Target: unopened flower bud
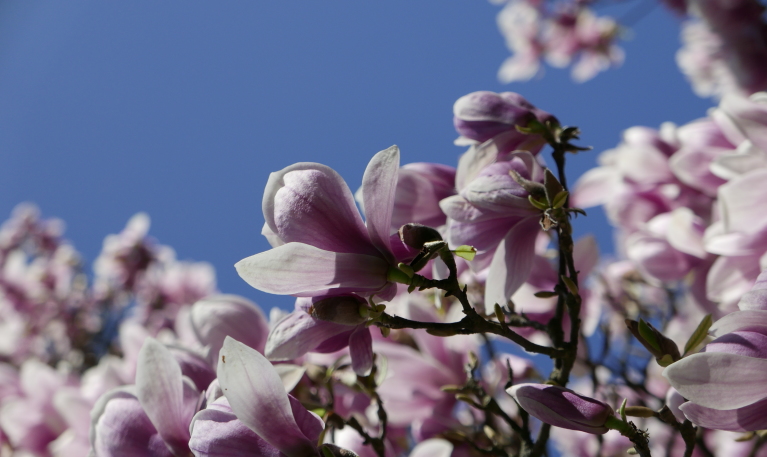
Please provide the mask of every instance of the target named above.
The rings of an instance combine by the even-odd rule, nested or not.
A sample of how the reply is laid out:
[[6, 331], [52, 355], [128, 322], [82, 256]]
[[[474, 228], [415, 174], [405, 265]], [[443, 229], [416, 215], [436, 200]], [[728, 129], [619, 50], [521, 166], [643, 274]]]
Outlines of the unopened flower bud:
[[548, 119], [555, 119], [551, 115], [536, 108], [520, 95], [512, 92], [496, 93], [485, 91], [477, 91], [459, 98], [454, 105], [454, 125], [459, 134], [474, 141], [483, 142], [490, 139], [499, 134], [509, 131], [515, 131], [516, 127], [525, 127], [533, 120], [538, 120], [542, 122]]
[[518, 384], [506, 390], [526, 412], [544, 422], [554, 426], [596, 434], [605, 434], [608, 430], [605, 424], [609, 418], [614, 417], [614, 410], [605, 403], [579, 394], [567, 388], [543, 384]]
[[403, 243], [415, 249], [422, 249], [426, 242], [441, 241], [442, 237], [438, 231], [433, 228], [425, 226], [421, 224], [414, 223], [410, 223], [402, 226], [399, 230], [399, 236]]
[[344, 295], [325, 298], [313, 303], [309, 311], [312, 316], [319, 320], [328, 321], [345, 325], [354, 326], [364, 323], [367, 319], [361, 311], [361, 308], [368, 306], [366, 301], [360, 297], [353, 295]]

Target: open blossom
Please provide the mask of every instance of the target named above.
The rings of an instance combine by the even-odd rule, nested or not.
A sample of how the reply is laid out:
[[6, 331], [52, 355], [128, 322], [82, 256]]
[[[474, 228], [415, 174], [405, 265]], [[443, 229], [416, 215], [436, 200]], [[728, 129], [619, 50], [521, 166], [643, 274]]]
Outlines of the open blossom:
[[289, 457], [302, 457], [319, 456], [317, 441], [324, 426], [323, 421], [315, 414], [306, 410], [296, 399], [288, 395], [279, 376], [270, 363], [257, 351], [227, 337], [221, 351], [217, 369], [222, 396], [214, 401], [195, 416], [192, 422], [190, 447], [197, 457], [222, 455], [248, 455], [256, 457], [268, 457], [282, 455]]
[[623, 51], [614, 44], [618, 35], [619, 28], [616, 22], [608, 17], [598, 17], [589, 9], [584, 2], [561, 5], [554, 11], [545, 10], [545, 2], [526, 0], [511, 0], [498, 15], [498, 25], [506, 40], [507, 46], [514, 55], [506, 60], [499, 71], [499, 79], [504, 83], [528, 80], [540, 73], [541, 60], [545, 59], [551, 66], [564, 67], [569, 65], [577, 58], [572, 70], [572, 78], [579, 83], [592, 78], [601, 71], [621, 64], [623, 60]]
[[691, 355], [669, 366], [663, 373], [677, 391], [689, 401], [678, 408], [694, 423], [707, 428], [732, 431], [749, 431], [767, 428], [767, 415], [764, 410], [767, 403], [767, 323], [767, 270], [759, 276], [753, 289], [743, 297], [739, 304], [740, 310], [727, 315], [715, 323], [710, 330], [716, 338], [699, 353]]
[[189, 425], [197, 409], [200, 391], [190, 378], [183, 375], [181, 367], [168, 348], [151, 338], [147, 338], [139, 354], [135, 385], [115, 389], [102, 396], [93, 408], [90, 436], [93, 456], [100, 457], [130, 455], [151, 457], [158, 456], [186, 457], [190, 455], [188, 443], [190, 438]]
[[298, 163], [270, 175], [263, 199], [263, 209], [266, 222], [264, 231], [274, 249], [241, 260], [235, 266], [243, 279], [255, 288], [271, 293], [301, 296], [313, 296], [353, 292], [365, 296], [375, 294], [384, 299], [390, 299], [396, 291], [396, 285], [387, 280], [387, 271], [398, 262], [392, 248], [391, 220], [399, 165], [399, 149], [395, 146], [375, 154], [365, 171], [361, 192], [367, 220], [363, 223], [350, 190], [338, 173], [326, 166], [314, 163]]
[[542, 170], [535, 158], [528, 152], [515, 152], [505, 161], [498, 161], [477, 155], [472, 162], [487, 162], [486, 166], [465, 162], [466, 169], [477, 169], [476, 174], [459, 189], [459, 194], [443, 200], [440, 205], [450, 220], [448, 226], [448, 239], [451, 245], [472, 245], [480, 251], [470, 266], [476, 271], [488, 269], [485, 297], [485, 306], [488, 312], [492, 312], [494, 303], [504, 304], [525, 281], [530, 272], [535, 254], [535, 241], [539, 231], [539, 212], [528, 200], [529, 193], [509, 174], [515, 172], [524, 178], [536, 182], [542, 180]]

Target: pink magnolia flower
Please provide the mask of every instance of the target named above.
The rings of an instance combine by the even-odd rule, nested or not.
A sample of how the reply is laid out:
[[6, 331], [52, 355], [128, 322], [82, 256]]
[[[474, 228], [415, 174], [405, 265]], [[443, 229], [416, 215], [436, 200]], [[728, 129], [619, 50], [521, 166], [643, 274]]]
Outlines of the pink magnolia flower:
[[521, 151], [510, 154], [509, 160], [496, 162], [497, 154], [479, 155], [461, 163], [459, 167], [459, 178], [463, 166], [465, 181], [459, 183], [459, 194], [443, 200], [440, 205], [450, 219], [448, 226], [448, 239], [451, 245], [472, 245], [478, 249], [478, 255], [470, 265], [473, 270], [478, 271], [488, 268], [485, 297], [486, 311], [492, 313], [494, 303], [504, 304], [525, 281], [530, 273], [534, 257], [536, 238], [539, 232], [539, 211], [528, 200], [528, 192], [508, 174], [513, 171], [532, 181], [542, 181], [542, 169], [535, 158], [529, 152]]
[[253, 287], [269, 293], [303, 296], [355, 293], [365, 296], [376, 294], [383, 299], [390, 299], [396, 291], [396, 285], [387, 280], [388, 269], [398, 263], [392, 250], [391, 222], [399, 165], [399, 149], [395, 146], [375, 154], [365, 171], [361, 190], [367, 221], [363, 223], [350, 190], [338, 173], [326, 166], [314, 163], [298, 163], [270, 175], [263, 199], [263, 210], [266, 221], [264, 232], [274, 248], [242, 260], [235, 265], [240, 276]]
[[188, 444], [197, 457], [221, 455], [268, 457], [283, 455], [289, 457], [319, 456], [317, 440], [324, 427], [323, 421], [315, 414], [307, 410], [294, 398], [288, 395], [279, 376], [270, 363], [257, 351], [227, 336], [221, 350], [217, 370], [222, 396], [214, 401], [205, 409], [196, 414], [191, 424], [191, 439]]
[[152, 338], [147, 338], [139, 354], [135, 385], [115, 389], [102, 396], [93, 408], [90, 432], [92, 455], [101, 457], [130, 455], [153, 457], [165, 456], [186, 457], [190, 455], [188, 443], [190, 438], [189, 425], [198, 408], [201, 393], [192, 380], [182, 374], [182, 369], [170, 350]]
[[767, 428], [767, 415], [764, 411], [767, 404], [767, 296], [767, 272], [763, 272], [752, 290], [744, 295], [739, 305], [741, 310], [727, 315], [715, 323], [709, 331], [717, 338], [707, 345], [702, 352], [684, 358], [666, 368], [663, 374], [677, 391], [689, 401], [678, 408], [694, 423], [707, 428], [732, 431], [749, 431]]

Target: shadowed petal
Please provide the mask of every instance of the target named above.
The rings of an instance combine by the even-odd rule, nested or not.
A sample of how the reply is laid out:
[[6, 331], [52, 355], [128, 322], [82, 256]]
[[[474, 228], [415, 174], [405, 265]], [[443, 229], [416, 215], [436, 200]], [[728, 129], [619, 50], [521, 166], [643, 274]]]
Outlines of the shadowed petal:
[[537, 217], [532, 217], [524, 220], [514, 226], [499, 245], [492, 259], [486, 284], [485, 301], [486, 312], [493, 313], [495, 303], [505, 305], [507, 301], [513, 294], [527, 279], [531, 270], [535, 254], [535, 242], [539, 229]]
[[238, 419], [227, 404], [220, 405], [218, 403], [196, 414], [191, 425], [191, 438], [188, 445], [196, 457], [280, 457], [280, 451], [258, 435]]
[[352, 366], [356, 374], [363, 376], [367, 376], [370, 374], [373, 364], [372, 337], [370, 333], [370, 329], [364, 326], [359, 326], [357, 330], [349, 337], [349, 345], [350, 355], [352, 362]]
[[391, 234], [391, 222], [398, 176], [400, 154], [397, 146], [393, 146], [376, 154], [369, 163], [364, 174], [362, 184], [362, 195], [364, 204], [367, 228], [371, 241], [388, 260], [393, 261], [389, 239]]
[[134, 396], [112, 396], [111, 400], [106, 402], [98, 418], [94, 423], [92, 429], [92, 451], [99, 457], [172, 457], [173, 455], [161, 438], [139, 402]]
[[731, 410], [722, 410], [707, 408], [691, 402], [684, 403], [680, 408], [688, 419], [695, 424], [704, 428], [737, 432], [741, 432], [761, 430], [767, 428], [767, 415], [764, 414], [767, 407], [767, 398], [752, 404], [744, 407]]
[[265, 292], [276, 294], [297, 294], [317, 292], [335, 288], [353, 288], [357, 290], [378, 290], [386, 284], [386, 273], [389, 267], [385, 259], [362, 254], [352, 254], [327, 251], [302, 243], [288, 243], [284, 245], [239, 261], [235, 266], [239, 275], [252, 286]]
[[265, 349], [265, 355], [272, 360], [291, 360], [301, 356], [318, 347], [325, 341], [335, 336], [349, 331], [349, 326], [315, 319], [302, 310], [297, 310], [287, 316], [275, 325], [268, 337]]
[[767, 397], [767, 360], [729, 353], [701, 353], [692, 355], [672, 364], [664, 370], [663, 374], [676, 389], [687, 399], [708, 408], [725, 409], [741, 408]]
[[221, 350], [218, 371], [220, 385], [231, 407], [238, 419], [264, 439], [289, 457], [303, 457], [316, 455], [316, 448], [298, 426], [282, 381], [269, 362], [257, 351], [227, 337]]

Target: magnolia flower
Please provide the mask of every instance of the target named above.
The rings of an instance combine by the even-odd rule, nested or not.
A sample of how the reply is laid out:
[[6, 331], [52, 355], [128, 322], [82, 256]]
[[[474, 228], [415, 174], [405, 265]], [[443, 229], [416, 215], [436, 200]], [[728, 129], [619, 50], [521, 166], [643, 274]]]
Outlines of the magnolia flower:
[[191, 438], [189, 445], [196, 457], [222, 455], [268, 457], [283, 455], [289, 457], [319, 456], [317, 441], [324, 426], [323, 421], [315, 414], [307, 410], [294, 398], [287, 394], [282, 381], [270, 362], [257, 351], [227, 336], [221, 349], [218, 365], [218, 378], [223, 396], [217, 399], [205, 409], [196, 414], [191, 424]]
[[510, 388], [506, 391], [519, 403], [520, 407], [536, 418], [553, 426], [596, 434], [604, 434], [609, 430], [605, 425], [608, 419], [614, 415], [613, 409], [605, 403], [579, 394], [567, 388], [543, 384], [519, 384]]
[[188, 443], [190, 435], [189, 425], [200, 400], [200, 390], [191, 379], [182, 373], [182, 368], [170, 350], [150, 336], [139, 351], [135, 385], [113, 389], [98, 400], [92, 410], [90, 434], [92, 457], [121, 456], [125, 455], [154, 457], [159, 456], [185, 457], [190, 455]]
[[363, 296], [376, 295], [383, 299], [390, 299], [396, 292], [396, 285], [387, 280], [387, 271], [398, 263], [392, 250], [391, 222], [399, 165], [399, 148], [393, 146], [373, 156], [364, 173], [361, 192], [366, 214], [366, 224], [362, 219], [355, 205], [351, 191], [338, 173], [326, 166], [314, 163], [298, 163], [270, 175], [263, 199], [263, 210], [266, 222], [263, 232], [274, 248], [242, 260], [235, 265], [240, 276], [253, 287], [269, 293], [302, 296], [314, 296], [354, 292]]
[[521, 151], [512, 154], [508, 161], [495, 162], [494, 157], [488, 158], [480, 154], [459, 165], [459, 177], [464, 167], [466, 180], [458, 195], [444, 199], [440, 205], [450, 219], [448, 226], [448, 239], [452, 245], [473, 245], [480, 252], [470, 265], [473, 270], [479, 271], [489, 267], [485, 295], [485, 305], [487, 313], [492, 313], [494, 303], [504, 304], [525, 281], [530, 273], [535, 253], [535, 241], [539, 231], [539, 211], [528, 200], [529, 193], [509, 174], [514, 172], [531, 181], [541, 182], [543, 174], [540, 165], [529, 152]]
[[767, 403], [767, 293], [767, 270], [760, 275], [754, 288], [744, 296], [739, 304], [740, 310], [727, 315], [715, 323], [709, 331], [717, 338], [707, 345], [702, 352], [684, 358], [666, 368], [663, 374], [680, 394], [689, 400], [678, 408], [694, 423], [707, 428], [732, 431], [753, 431], [767, 428], [767, 415], [764, 410]]

